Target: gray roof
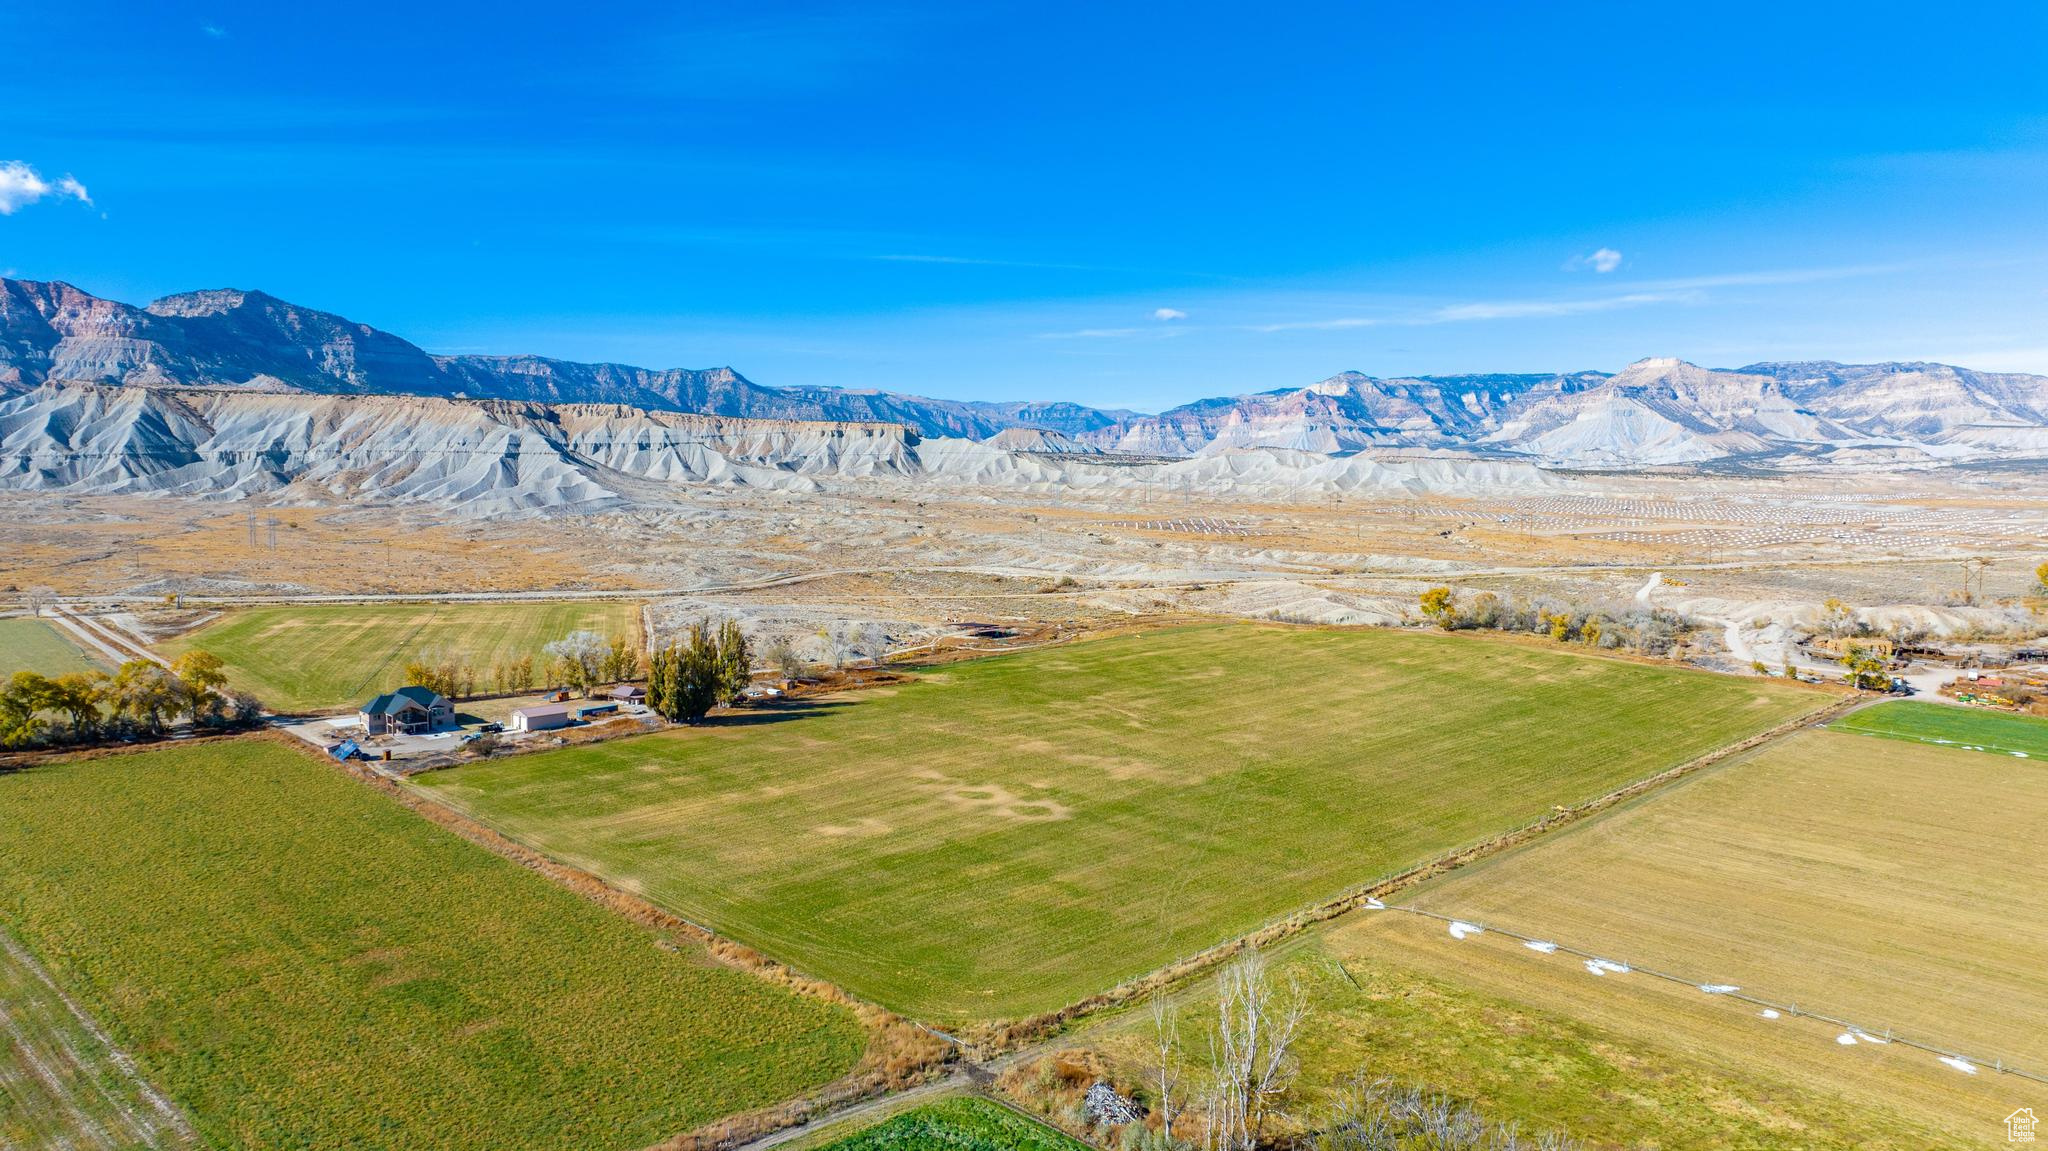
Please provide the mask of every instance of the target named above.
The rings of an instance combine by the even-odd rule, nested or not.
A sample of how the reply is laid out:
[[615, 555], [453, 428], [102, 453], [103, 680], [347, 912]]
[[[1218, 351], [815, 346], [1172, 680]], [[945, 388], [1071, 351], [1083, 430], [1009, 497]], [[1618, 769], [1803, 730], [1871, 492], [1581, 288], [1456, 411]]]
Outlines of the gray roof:
[[380, 695], [362, 707], [363, 714], [380, 715], [397, 714], [415, 706], [429, 710], [438, 705], [445, 705], [447, 701], [441, 696], [427, 688], [419, 686], [407, 686], [390, 693]]

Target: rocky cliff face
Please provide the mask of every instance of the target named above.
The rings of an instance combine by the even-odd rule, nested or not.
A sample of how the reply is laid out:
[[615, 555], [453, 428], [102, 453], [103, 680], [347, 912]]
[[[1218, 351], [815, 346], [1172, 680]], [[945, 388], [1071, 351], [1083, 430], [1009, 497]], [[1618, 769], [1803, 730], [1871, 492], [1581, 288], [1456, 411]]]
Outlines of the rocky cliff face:
[[1470, 375], [1381, 379], [1348, 371], [1307, 387], [1202, 400], [1155, 415], [1100, 410], [1073, 403], [948, 401], [879, 391], [757, 385], [729, 367], [660, 370], [524, 356], [435, 356], [392, 334], [256, 292], [224, 290], [183, 293], [137, 308], [92, 296], [66, 284], [0, 280], [0, 395], [54, 383], [220, 388], [341, 395], [409, 395], [513, 400], [552, 405], [592, 403], [740, 418], [900, 424], [923, 437], [986, 440], [1013, 429], [1056, 433], [1080, 448], [1152, 456], [1196, 456], [1249, 448], [1341, 454], [1381, 447], [1472, 450], [1563, 467], [1626, 468], [1746, 457], [1761, 462], [1836, 462], [1857, 457], [1899, 464], [2048, 455], [2048, 377], [1977, 372], [1938, 364], [1762, 363], [1731, 371], [1706, 369], [1674, 359], [1644, 359], [1616, 374]]
[[628, 505], [667, 484], [703, 484], [809, 491], [825, 485], [866, 482], [1006, 487], [1051, 492], [1104, 492], [1158, 485], [1178, 491], [1510, 491], [1549, 490], [1564, 482], [1528, 464], [1498, 461], [1373, 459], [1255, 449], [1145, 465], [1100, 461], [1084, 450], [1062, 451], [1058, 432], [1024, 437], [1016, 448], [961, 438], [921, 437], [900, 424], [750, 420], [600, 405], [48, 383], [0, 401], [0, 489], [230, 499], [261, 493], [292, 500], [432, 504], [454, 515], [485, 516], [595, 510]]
[[1673, 358], [1644, 359], [1615, 374], [1458, 376], [1382, 379], [1347, 372], [1302, 389], [1202, 401], [1153, 416], [1135, 417], [1078, 438], [1104, 448], [1162, 454], [1184, 454], [1257, 446], [1335, 453], [1378, 447], [1418, 447], [1493, 451], [1561, 467], [1642, 467], [1751, 456], [1761, 462], [1816, 461], [1883, 449], [1898, 463], [2006, 456], [2048, 456], [2048, 377], [1984, 373], [1934, 364], [1758, 364], [1734, 371], [1705, 369]]
[[895, 422], [927, 435], [983, 437], [1020, 425], [1073, 433], [1105, 427], [1131, 413], [1103, 412], [1076, 404], [960, 402], [880, 392], [821, 388], [769, 388], [754, 383], [730, 368], [653, 370], [625, 365], [577, 363], [534, 356], [435, 356], [388, 332], [253, 291], [213, 290], [177, 294], [140, 308], [92, 296], [67, 284], [0, 279], [0, 392], [28, 390], [46, 382], [287, 390], [329, 394], [391, 394], [598, 403], [751, 418]]

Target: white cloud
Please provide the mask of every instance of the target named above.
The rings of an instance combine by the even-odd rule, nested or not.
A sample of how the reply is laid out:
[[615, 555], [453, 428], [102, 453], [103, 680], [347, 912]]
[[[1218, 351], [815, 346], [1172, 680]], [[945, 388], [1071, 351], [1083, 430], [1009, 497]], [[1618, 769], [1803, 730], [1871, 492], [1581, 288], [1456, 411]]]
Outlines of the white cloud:
[[1607, 247], [1602, 247], [1589, 254], [1574, 257], [1565, 263], [1564, 270], [1571, 271], [1591, 270], [1597, 274], [1613, 273], [1621, 264], [1624, 258], [1620, 251]]
[[1635, 292], [1620, 295], [1573, 299], [1509, 300], [1448, 305], [1408, 314], [1373, 317], [1339, 317], [1327, 319], [1271, 323], [1251, 326], [1249, 330], [1265, 333], [1302, 330], [1337, 330], [1382, 327], [1415, 327], [1477, 321], [1570, 316], [1657, 304], [1698, 302], [1703, 294], [1693, 290]]
[[85, 186], [69, 174], [54, 181], [47, 180], [23, 161], [0, 161], [0, 215], [10, 215], [21, 208], [49, 196], [73, 198], [88, 205], [93, 204]]
[[1161, 307], [1154, 310], [1152, 314], [1154, 319], [1161, 321], [1173, 321], [1187, 318], [1188, 313], [1179, 309], [1168, 307]]
[[1573, 300], [1534, 300], [1463, 304], [1441, 308], [1429, 314], [1423, 322], [1434, 323], [1578, 315], [1660, 303], [1685, 302], [1694, 298], [1694, 294], [1683, 292], [1644, 292], [1615, 296]]
[[1385, 324], [1402, 322], [1378, 318], [1352, 317], [1342, 317], [1324, 320], [1283, 322], [1251, 326], [1251, 330], [1264, 333], [1298, 330], [1334, 330], [1380, 326]]
[[202, 32], [210, 38], [218, 39], [225, 38], [228, 34], [225, 28], [215, 24], [210, 23], [202, 25]]
[[1070, 331], [1041, 333], [1039, 338], [1048, 339], [1111, 339], [1128, 337], [1141, 334], [1141, 329], [1129, 328], [1099, 329], [1101, 328]]

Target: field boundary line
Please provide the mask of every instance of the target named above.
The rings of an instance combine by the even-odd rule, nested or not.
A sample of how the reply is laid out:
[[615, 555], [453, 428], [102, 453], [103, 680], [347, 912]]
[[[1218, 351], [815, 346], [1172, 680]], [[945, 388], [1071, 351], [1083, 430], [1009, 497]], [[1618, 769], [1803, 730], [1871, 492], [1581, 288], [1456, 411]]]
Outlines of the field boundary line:
[[[1478, 929], [1474, 934], [1496, 934], [1528, 944], [1545, 944], [1550, 950], [1576, 956], [1591, 963], [1613, 963], [1624, 969], [1611, 974], [1638, 974], [1689, 987], [1712, 996], [1748, 1003], [1795, 1017], [1811, 1018], [1842, 1028], [1860, 1043], [1900, 1044], [1965, 1064], [2048, 1084], [2048, 1076], [2006, 1063], [2001, 1056], [1986, 1060], [1935, 1043], [1896, 1033], [1891, 1028], [1871, 1029], [1842, 1018], [1743, 993], [1740, 987], [1684, 978], [1624, 960], [1613, 960], [1552, 939], [1526, 935], [1510, 929], [1496, 927], [1472, 918], [1444, 914], [1408, 905], [1386, 905], [1369, 909], [1375, 912], [1400, 912], [1455, 925], [1466, 925]], [[1725, 990], [1708, 991], [1713, 987], [1729, 987]]]

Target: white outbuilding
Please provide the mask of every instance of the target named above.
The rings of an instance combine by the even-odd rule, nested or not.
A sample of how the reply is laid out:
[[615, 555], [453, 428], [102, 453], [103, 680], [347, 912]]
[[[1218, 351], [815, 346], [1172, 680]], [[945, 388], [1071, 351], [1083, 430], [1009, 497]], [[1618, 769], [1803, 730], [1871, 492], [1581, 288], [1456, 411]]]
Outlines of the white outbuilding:
[[530, 732], [550, 730], [566, 727], [570, 722], [570, 715], [567, 707], [561, 704], [541, 704], [515, 709], [510, 714], [506, 730], [513, 732]]

